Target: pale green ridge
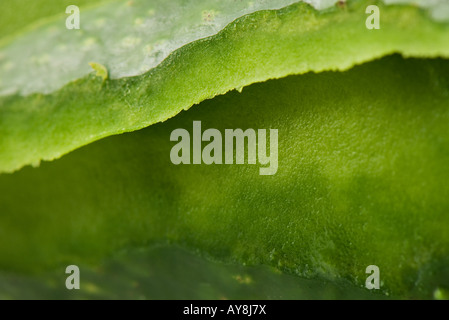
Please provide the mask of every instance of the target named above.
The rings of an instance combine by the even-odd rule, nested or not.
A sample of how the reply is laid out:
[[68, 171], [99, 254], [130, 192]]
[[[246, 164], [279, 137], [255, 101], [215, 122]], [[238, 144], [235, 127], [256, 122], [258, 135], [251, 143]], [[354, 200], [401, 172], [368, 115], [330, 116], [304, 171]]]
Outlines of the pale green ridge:
[[[381, 293], [408, 298], [433, 298], [437, 289], [446, 287], [449, 280], [449, 205], [447, 197], [449, 193], [449, 106], [449, 61], [442, 59], [405, 59], [397, 55], [339, 72], [310, 73], [258, 84], [205, 101], [198, 106], [167, 121], [132, 133], [113, 136], [81, 148], [54, 162], [44, 163], [38, 168], [27, 167], [13, 174], [0, 176], [0, 269], [36, 273], [46, 270], [61, 269], [70, 264], [97, 264], [105, 257], [123, 248], [145, 246], [163, 241], [187, 247], [218, 260], [253, 265], [268, 265], [304, 278], [316, 278], [337, 281], [344, 279], [359, 287], [363, 287], [367, 276], [365, 270], [368, 265], [379, 265], [381, 277]], [[217, 128], [223, 133], [226, 128], [279, 129], [279, 169], [274, 176], [259, 176], [259, 165], [173, 165], [170, 160], [170, 133], [177, 128], [191, 129], [194, 120], [202, 120], [202, 129]]]
[[236, 88], [240, 89], [252, 83], [310, 71], [319, 72], [326, 70], [345, 70], [357, 64], [394, 52], [399, 52], [405, 56], [432, 57], [449, 55], [449, 25], [432, 21], [425, 12], [414, 6], [380, 6], [382, 11], [382, 26], [380, 30], [369, 30], [365, 28], [365, 6], [373, 1], [361, 1], [319, 12], [302, 2], [279, 10], [259, 11], [236, 20], [214, 36], [190, 43], [176, 51], [155, 68], [140, 76], [106, 81], [90, 76], [78, 80], [49, 95], [35, 94], [25, 97], [14, 95], [0, 98], [0, 172], [12, 172], [28, 164], [38, 165], [41, 160], [53, 160], [81, 146], [110, 135], [136, 130], [167, 119], [199, 102]]

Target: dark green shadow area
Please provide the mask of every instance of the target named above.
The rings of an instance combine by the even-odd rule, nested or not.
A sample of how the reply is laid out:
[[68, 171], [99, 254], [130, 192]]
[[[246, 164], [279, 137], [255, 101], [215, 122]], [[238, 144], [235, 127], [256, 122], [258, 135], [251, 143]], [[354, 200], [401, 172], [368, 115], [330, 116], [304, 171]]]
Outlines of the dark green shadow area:
[[276, 270], [265, 266], [247, 267], [213, 262], [174, 246], [158, 246], [145, 249], [136, 249], [118, 255], [113, 259], [109, 259], [98, 268], [80, 267], [80, 290], [68, 290], [65, 286], [65, 275], [63, 269], [58, 273], [47, 274], [38, 281], [30, 277], [0, 274], [0, 299], [222, 299], [348, 299], [386, 299], [384, 295], [371, 293], [366, 289], [355, 288], [349, 283], [345, 281], [334, 282], [302, 279], [295, 276], [283, 274]]

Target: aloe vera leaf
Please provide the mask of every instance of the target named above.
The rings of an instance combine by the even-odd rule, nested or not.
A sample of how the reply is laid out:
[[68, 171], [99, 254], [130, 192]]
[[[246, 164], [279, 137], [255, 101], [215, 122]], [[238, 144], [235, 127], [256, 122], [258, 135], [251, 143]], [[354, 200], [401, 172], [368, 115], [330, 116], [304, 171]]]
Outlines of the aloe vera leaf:
[[373, 33], [365, 28], [365, 1], [356, 1], [343, 10], [335, 9], [324, 12], [318, 12], [302, 2], [279, 10], [259, 11], [241, 18], [229, 25], [215, 36], [188, 44], [176, 51], [155, 68], [140, 76], [112, 80], [105, 83], [92, 76], [80, 79], [49, 95], [35, 94], [24, 97], [16, 95], [0, 97], [0, 172], [11, 172], [29, 164], [37, 165], [42, 160], [52, 160], [81, 146], [110, 135], [136, 130], [167, 119], [203, 100], [252, 83], [309, 71], [344, 70], [358, 64], [392, 52], [400, 52], [406, 56], [447, 56], [449, 43], [448, 24], [433, 22], [420, 8], [409, 6], [382, 6], [382, 28]]
[[[345, 72], [327, 72], [295, 76], [250, 86], [241, 93], [234, 91], [208, 101], [167, 121], [136, 132], [110, 137], [81, 148], [54, 162], [44, 163], [38, 168], [27, 167], [13, 174], [0, 176], [0, 202], [3, 209], [0, 218], [0, 267], [5, 270], [36, 272], [75, 263], [96, 264], [104, 257], [122, 248], [140, 246], [166, 241], [184, 246], [223, 261], [232, 261], [250, 265], [265, 264], [307, 278], [324, 277], [332, 281], [343, 278], [358, 286], [364, 286], [366, 266], [374, 264], [381, 268], [383, 293], [409, 298], [432, 298], [436, 288], [447, 284], [448, 276], [446, 269], [449, 246], [447, 186], [449, 152], [448, 61], [443, 59], [409, 59], [393, 56], [361, 65]], [[259, 176], [259, 166], [249, 165], [173, 165], [170, 161], [170, 132], [176, 128], [191, 128], [193, 120], [202, 120], [203, 128], [279, 128], [279, 170], [274, 176]]]

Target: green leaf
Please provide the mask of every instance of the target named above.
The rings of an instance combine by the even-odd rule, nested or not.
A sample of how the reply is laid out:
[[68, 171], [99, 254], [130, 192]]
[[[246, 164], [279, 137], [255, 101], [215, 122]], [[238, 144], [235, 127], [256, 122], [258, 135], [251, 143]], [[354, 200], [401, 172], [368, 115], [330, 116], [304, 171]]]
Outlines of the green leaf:
[[[153, 3], [138, 1], [110, 1], [82, 10], [83, 32], [63, 29], [65, 14], [34, 22], [38, 15], [30, 14], [31, 25], [1, 41], [0, 64], [0, 173], [0, 258], [1, 282], [17, 281], [26, 286], [50, 289], [50, 294], [60, 294], [59, 272], [69, 265], [96, 266], [121, 250], [163, 243], [187, 248], [207, 258], [238, 265], [263, 265], [316, 281], [312, 286], [318, 291], [327, 280], [335, 285], [351, 283], [336, 295], [349, 297], [365, 284], [367, 265], [380, 266], [382, 283], [380, 293], [405, 298], [445, 298], [449, 276], [448, 188], [449, 132], [449, 77], [449, 26], [442, 1], [436, 1], [425, 10], [413, 5], [387, 6], [375, 1], [353, 1], [330, 7], [320, 2], [321, 12], [301, 2], [278, 10], [258, 11], [247, 2], [233, 6], [221, 1]], [[170, 160], [170, 133], [177, 128], [191, 128], [194, 120], [201, 120], [203, 128], [216, 128], [223, 132], [228, 128], [279, 129], [279, 168], [274, 176], [259, 176], [259, 165], [173, 165]], [[381, 9], [381, 30], [365, 29], [366, 5], [376, 3]], [[168, 34], [174, 36], [147, 62], [140, 46], [152, 46]], [[92, 298], [104, 283], [93, 275], [85, 293]], [[101, 14], [120, 21], [109, 28], [94, 27]], [[210, 267], [211, 277], [232, 273], [233, 265], [223, 269]], [[159, 30], [138, 27], [153, 21], [140, 13], [155, 15]], [[71, 45], [83, 52], [57, 53], [59, 45]], [[267, 3], [260, 1], [258, 9], [281, 6], [281, 2]], [[31, 278], [15, 275], [4, 275], [4, 271], [31, 273]], [[42, 163], [39, 168], [22, 167], [65, 156], [57, 161]], [[144, 265], [128, 257], [124, 259], [137, 269]], [[236, 290], [232, 285], [229, 290], [210, 292], [203, 297]], [[2, 297], [14, 297], [14, 291], [3, 289]], [[164, 255], [163, 270], [173, 258]], [[166, 25], [160, 23], [167, 18], [180, 20]], [[281, 278], [278, 288], [291, 289]], [[26, 62], [31, 47], [36, 55]], [[274, 276], [270, 270], [259, 279]], [[49, 15], [61, 11], [43, 9]], [[151, 11], [155, 3], [162, 12]], [[269, 290], [262, 285], [251, 290]], [[97, 75], [88, 67], [91, 60]], [[70, 41], [63, 37], [74, 32]], [[181, 262], [190, 259], [180, 254]], [[173, 11], [179, 3], [186, 6]], [[207, 269], [210, 262], [200, 262]], [[102, 271], [89, 269], [97, 275]]]
[[[81, 146], [110, 135], [136, 130], [167, 119], [205, 99], [267, 79], [284, 77], [290, 74], [300, 74], [310, 71], [320, 72], [324, 70], [345, 70], [357, 64], [394, 52], [399, 52], [407, 56], [449, 56], [449, 24], [433, 22], [425, 12], [416, 7], [402, 6], [382, 6], [382, 29], [373, 31], [365, 29], [365, 11], [367, 1], [354, 1], [342, 9], [337, 7], [324, 12], [318, 12], [302, 2], [279, 10], [261, 11], [243, 17], [233, 22], [215, 36], [191, 43], [177, 50], [155, 68], [140, 76], [111, 80], [103, 84], [92, 76], [79, 79], [48, 95], [36, 94], [25, 96], [16, 95], [0, 97], [0, 172], [11, 172], [29, 164], [37, 165], [42, 160], [53, 160]], [[110, 70], [115, 66], [96, 59], [99, 64], [107, 65]], [[113, 69], [109, 72], [114, 79]], [[44, 72], [48, 76], [54, 73]]]
[[[25, 168], [14, 174], [0, 176], [0, 200], [5, 211], [0, 217], [0, 266], [4, 269], [33, 272], [75, 263], [97, 264], [104, 257], [120, 249], [163, 242], [178, 244], [219, 260], [253, 265], [266, 264], [306, 278], [346, 279], [358, 286], [364, 286], [366, 266], [374, 264], [380, 267], [382, 278], [382, 292], [409, 298], [431, 298], [435, 289], [448, 283], [447, 260], [449, 252], [447, 185], [449, 156], [448, 61], [439, 59], [417, 60], [392, 56], [342, 72], [311, 73], [249, 86], [242, 93], [232, 92], [208, 101], [163, 123], [136, 132], [110, 137], [84, 147], [56, 161], [42, 164], [40, 168]], [[173, 165], [170, 160], [170, 133], [177, 128], [191, 129], [193, 120], [202, 120], [203, 129], [216, 128], [223, 132], [227, 128], [279, 128], [279, 170], [274, 176], [260, 176], [258, 165]]]

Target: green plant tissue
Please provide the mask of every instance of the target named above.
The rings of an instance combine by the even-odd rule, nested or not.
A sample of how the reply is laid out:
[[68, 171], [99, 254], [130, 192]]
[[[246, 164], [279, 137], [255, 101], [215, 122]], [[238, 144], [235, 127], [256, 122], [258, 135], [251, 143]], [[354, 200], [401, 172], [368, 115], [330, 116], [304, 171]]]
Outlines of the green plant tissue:
[[[162, 299], [449, 299], [449, 7], [445, 1], [382, 0], [312, 1], [126, 0], [89, 1], [19, 0], [0, 3], [0, 298], [93, 299], [97, 298]], [[81, 290], [67, 290], [65, 269], [74, 264], [81, 270]], [[372, 283], [368, 281], [372, 270], [381, 272]], [[239, 128], [245, 137], [238, 143]]]

